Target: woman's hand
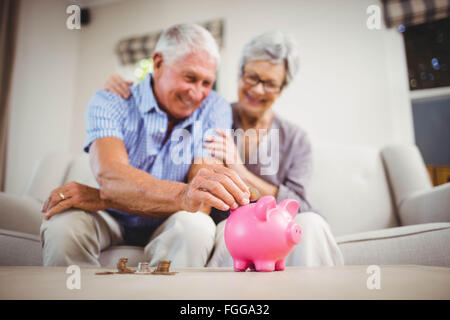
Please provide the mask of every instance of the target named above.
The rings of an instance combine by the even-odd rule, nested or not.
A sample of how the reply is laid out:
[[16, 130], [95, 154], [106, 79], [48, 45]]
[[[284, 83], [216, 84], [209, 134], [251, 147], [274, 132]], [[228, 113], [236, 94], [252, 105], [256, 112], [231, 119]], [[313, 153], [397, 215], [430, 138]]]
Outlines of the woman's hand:
[[71, 208], [77, 208], [86, 211], [94, 212], [108, 208], [105, 201], [103, 201], [100, 197], [99, 189], [94, 188], [74, 182], [70, 182], [60, 187], [55, 189], [51, 192], [49, 197], [45, 202], [41, 210], [41, 212], [45, 213], [44, 217], [47, 220], [54, 215]]
[[244, 164], [236, 146], [232, 137], [226, 134], [226, 132], [219, 128], [215, 130], [220, 136], [212, 136], [206, 139], [207, 142], [203, 145], [209, 149], [212, 156], [221, 161], [228, 167], [238, 172], [245, 168]]
[[105, 84], [104, 89], [105, 90], [118, 95], [124, 99], [128, 99], [130, 97], [131, 93], [131, 92], [128, 87], [134, 84], [130, 81], [127, 81], [121, 77], [118, 73], [114, 73], [109, 77], [108, 78]]

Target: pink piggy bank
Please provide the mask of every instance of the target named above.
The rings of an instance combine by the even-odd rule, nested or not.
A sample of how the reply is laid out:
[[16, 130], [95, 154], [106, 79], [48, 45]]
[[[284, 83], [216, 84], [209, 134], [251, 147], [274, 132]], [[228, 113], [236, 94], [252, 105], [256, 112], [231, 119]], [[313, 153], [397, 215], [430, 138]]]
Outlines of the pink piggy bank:
[[277, 205], [274, 196], [264, 196], [256, 202], [243, 206], [231, 211], [230, 215], [227, 220], [224, 233], [226, 246], [234, 261], [234, 271], [244, 271], [249, 267], [257, 271], [276, 271], [284, 270], [285, 266], [285, 258], [296, 244], [300, 243], [302, 236], [301, 228], [293, 221], [298, 211], [299, 205], [297, 201], [290, 199], [283, 200]]

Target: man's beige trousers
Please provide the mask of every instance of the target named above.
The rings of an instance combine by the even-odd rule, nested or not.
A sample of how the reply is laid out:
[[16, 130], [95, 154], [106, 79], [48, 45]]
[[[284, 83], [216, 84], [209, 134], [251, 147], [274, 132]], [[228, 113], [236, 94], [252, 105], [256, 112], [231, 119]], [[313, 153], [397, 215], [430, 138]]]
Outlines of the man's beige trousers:
[[[53, 216], [50, 220], [43, 220], [40, 231], [43, 250], [43, 261], [45, 266], [66, 266], [70, 265], [89, 266], [100, 266], [99, 259], [101, 251], [111, 246], [124, 244], [119, 224], [105, 212], [89, 213], [79, 210], [70, 210]], [[158, 261], [168, 259], [172, 261], [171, 266], [178, 267], [203, 267], [207, 262], [214, 245], [216, 227], [212, 219], [207, 215], [199, 212], [195, 213], [180, 211], [172, 215], [160, 226], [155, 231], [144, 248], [145, 258], [153, 267], [157, 265]]]

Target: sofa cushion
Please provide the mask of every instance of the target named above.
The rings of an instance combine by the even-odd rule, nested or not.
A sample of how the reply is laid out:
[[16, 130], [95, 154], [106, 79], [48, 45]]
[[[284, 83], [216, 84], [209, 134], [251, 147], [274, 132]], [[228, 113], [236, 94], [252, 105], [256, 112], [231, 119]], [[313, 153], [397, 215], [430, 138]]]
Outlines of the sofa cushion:
[[8, 230], [0, 229], [0, 242], [1, 246], [0, 255], [0, 265], [5, 266], [42, 266], [42, 249], [39, 235], [34, 235]]
[[380, 154], [379, 149], [374, 147], [317, 143], [313, 143], [313, 172], [310, 185], [306, 187], [308, 197], [313, 207], [321, 213], [328, 222], [334, 235], [336, 236], [392, 227], [399, 225], [395, 211], [392, 197]]
[[450, 266], [450, 223], [430, 223], [425, 224], [406, 226], [374, 231], [338, 237], [336, 240], [344, 256], [345, 265], [395, 264], [414, 264], [436, 266]]

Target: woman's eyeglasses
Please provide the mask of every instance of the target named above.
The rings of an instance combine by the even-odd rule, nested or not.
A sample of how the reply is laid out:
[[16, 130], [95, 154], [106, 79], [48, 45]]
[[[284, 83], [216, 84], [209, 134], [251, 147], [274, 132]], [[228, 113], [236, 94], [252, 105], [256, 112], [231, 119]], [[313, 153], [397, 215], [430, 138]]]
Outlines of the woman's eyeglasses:
[[281, 92], [283, 85], [278, 85], [269, 80], [262, 80], [255, 74], [251, 74], [244, 71], [242, 75], [242, 78], [245, 83], [251, 86], [256, 86], [260, 83], [264, 84], [263, 85], [264, 90], [269, 93], [275, 94]]

